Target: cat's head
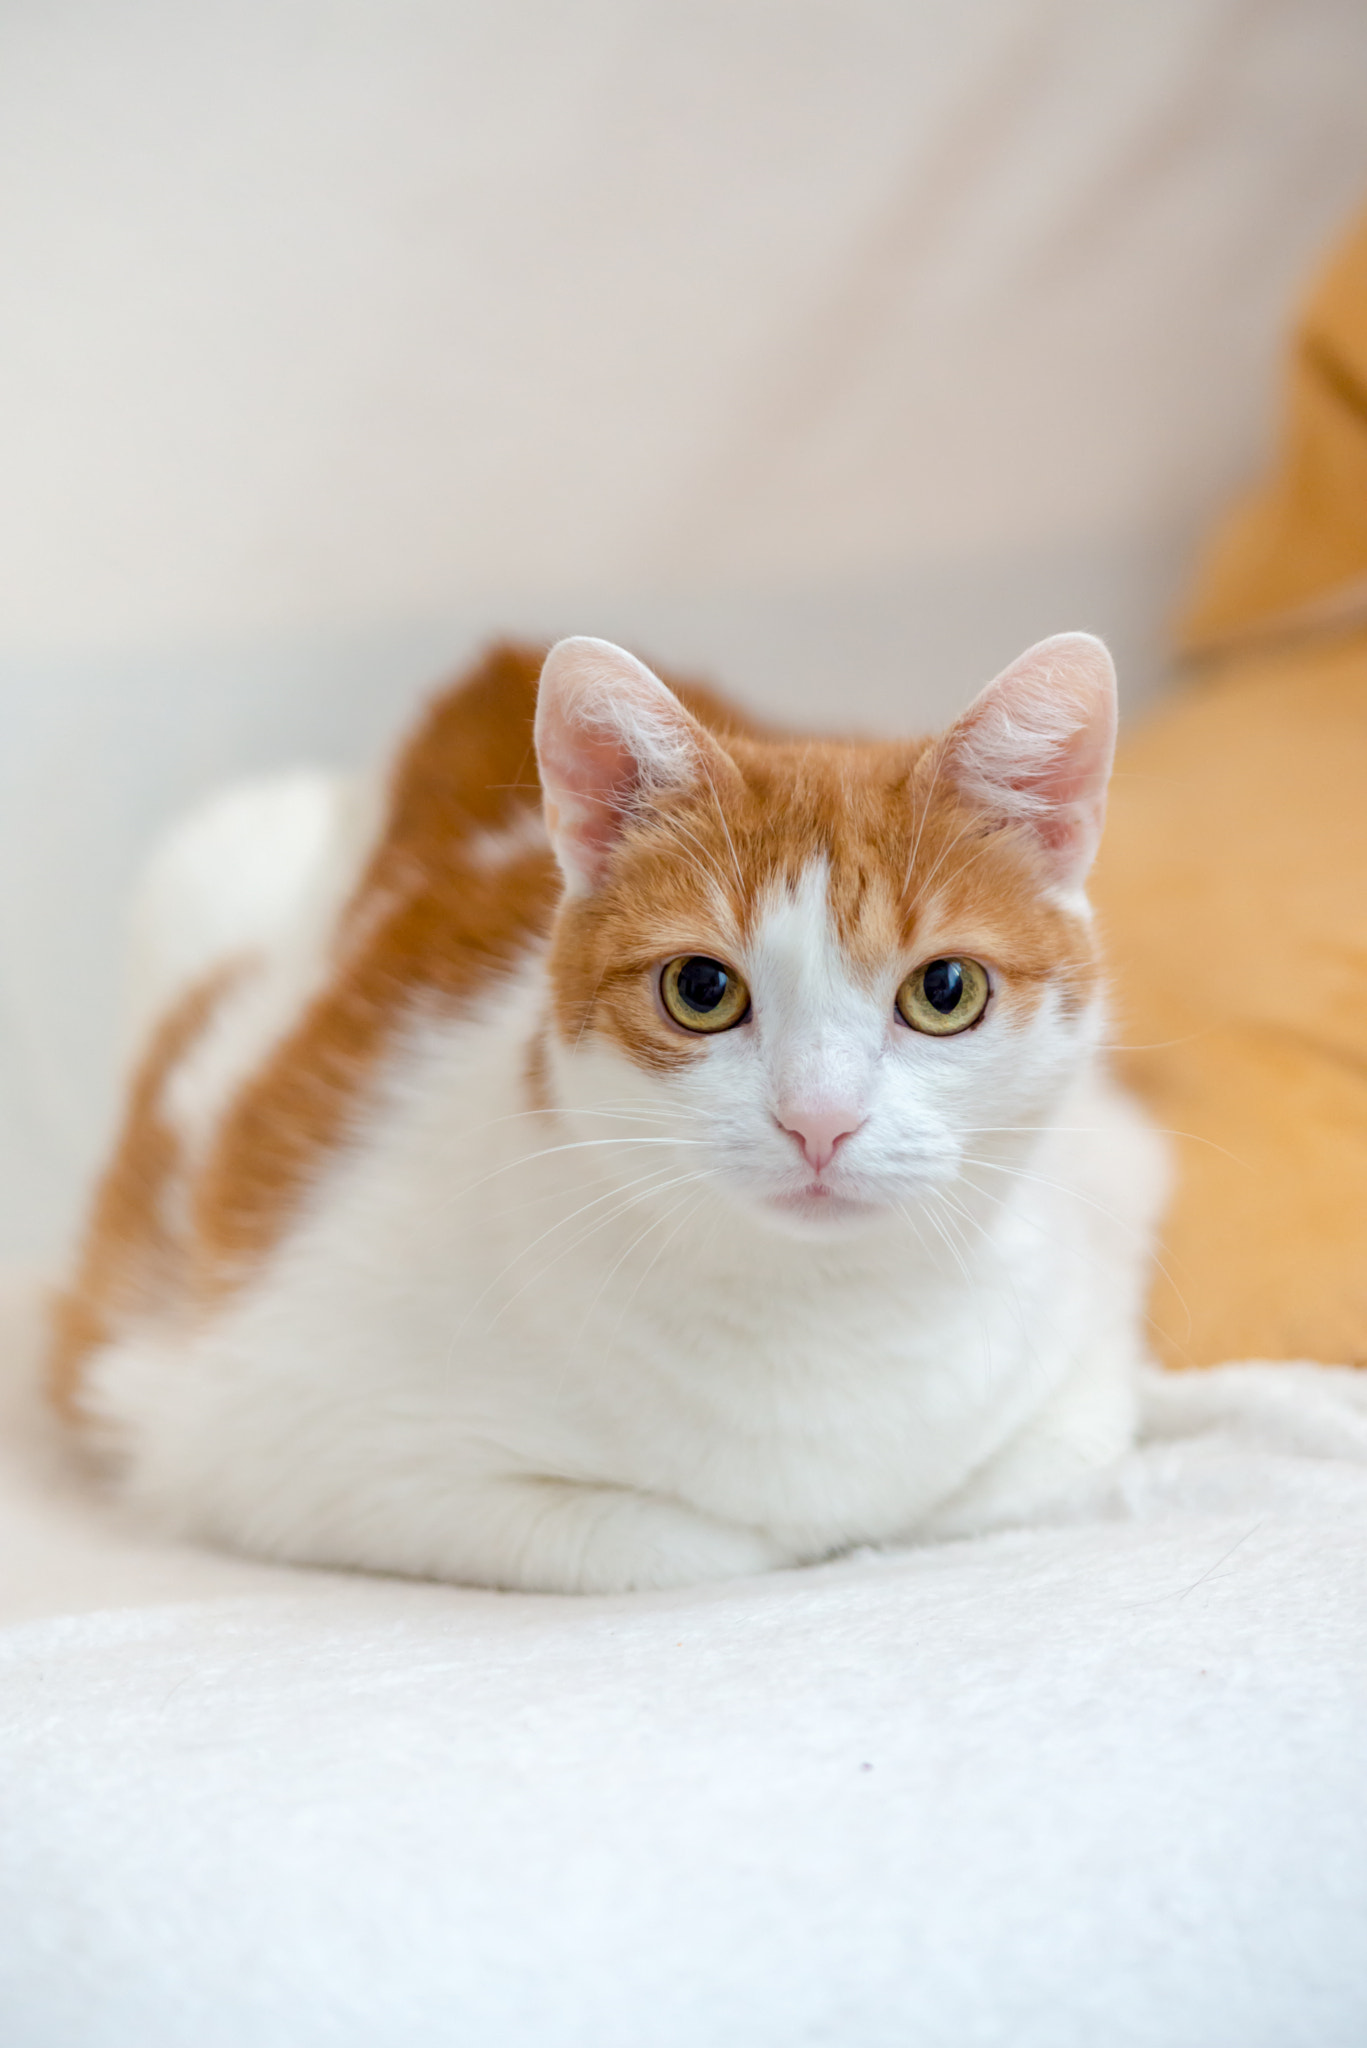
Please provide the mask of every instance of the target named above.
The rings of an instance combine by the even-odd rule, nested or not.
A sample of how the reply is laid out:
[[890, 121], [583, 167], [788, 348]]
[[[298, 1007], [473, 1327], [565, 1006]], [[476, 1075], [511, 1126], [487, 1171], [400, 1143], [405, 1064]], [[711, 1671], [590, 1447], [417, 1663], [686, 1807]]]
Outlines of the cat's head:
[[1000, 1134], [1039, 1121], [1096, 1044], [1099, 1015], [1099, 969], [1084, 885], [1101, 833], [1115, 731], [1115, 674], [1106, 648], [1092, 636], [1067, 633], [1028, 649], [938, 738], [893, 742], [784, 741], [713, 734], [637, 659], [604, 641], [576, 637], [553, 647], [542, 674], [536, 732], [547, 824], [566, 882], [551, 945], [554, 1091], [567, 1108], [647, 1120], [682, 1164], [780, 1228], [822, 1232], [885, 1213], [950, 1182]]

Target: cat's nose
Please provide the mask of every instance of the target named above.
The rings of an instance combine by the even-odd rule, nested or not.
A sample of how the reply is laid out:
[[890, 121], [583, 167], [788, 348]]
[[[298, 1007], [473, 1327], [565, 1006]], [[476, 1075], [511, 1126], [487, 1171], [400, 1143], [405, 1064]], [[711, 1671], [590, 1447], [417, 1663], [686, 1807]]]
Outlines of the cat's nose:
[[825, 1110], [808, 1109], [798, 1106], [785, 1106], [776, 1113], [777, 1123], [796, 1140], [813, 1170], [819, 1172], [829, 1163], [840, 1143], [859, 1129], [865, 1119], [858, 1110], [842, 1107]]

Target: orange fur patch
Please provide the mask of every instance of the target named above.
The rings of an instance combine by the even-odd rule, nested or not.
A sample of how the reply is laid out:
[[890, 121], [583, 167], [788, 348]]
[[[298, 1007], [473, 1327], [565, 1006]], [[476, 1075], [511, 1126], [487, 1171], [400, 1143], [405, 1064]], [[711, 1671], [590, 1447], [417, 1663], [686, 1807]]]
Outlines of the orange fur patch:
[[186, 1248], [183, 1232], [171, 1215], [171, 1200], [182, 1165], [180, 1142], [163, 1109], [166, 1086], [176, 1067], [201, 1037], [219, 1002], [242, 970], [230, 966], [186, 994], [159, 1024], [132, 1080], [125, 1117], [113, 1155], [98, 1184], [78, 1262], [70, 1283], [52, 1299], [46, 1383], [59, 1411], [74, 1417], [79, 1405], [80, 1365], [86, 1354], [111, 1339], [125, 1323], [164, 1307], [184, 1290]]

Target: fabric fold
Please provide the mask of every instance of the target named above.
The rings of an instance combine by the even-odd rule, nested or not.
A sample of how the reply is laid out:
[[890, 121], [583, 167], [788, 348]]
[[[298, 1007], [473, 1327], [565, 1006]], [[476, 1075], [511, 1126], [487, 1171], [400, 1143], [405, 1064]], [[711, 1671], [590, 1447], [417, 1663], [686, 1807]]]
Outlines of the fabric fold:
[[1296, 329], [1291, 353], [1282, 450], [1272, 476], [1225, 519], [1210, 542], [1180, 625], [1180, 645], [1188, 656], [1204, 657], [1245, 642], [1367, 627], [1367, 219], [1364, 213], [1315, 286]]

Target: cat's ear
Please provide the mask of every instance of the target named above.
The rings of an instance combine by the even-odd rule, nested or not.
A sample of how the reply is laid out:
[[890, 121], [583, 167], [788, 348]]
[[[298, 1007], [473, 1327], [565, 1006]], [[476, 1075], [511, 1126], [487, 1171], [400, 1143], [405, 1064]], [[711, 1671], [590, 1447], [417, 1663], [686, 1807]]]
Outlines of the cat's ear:
[[1036, 837], [1058, 888], [1080, 891], [1099, 846], [1115, 741], [1117, 707], [1115, 670], [1107, 647], [1090, 633], [1064, 633], [1036, 643], [987, 686], [946, 734], [940, 768], [969, 800], [1028, 830]]
[[651, 670], [629, 653], [607, 641], [586, 637], [562, 639], [550, 650], [541, 673], [534, 730], [548, 831], [571, 893], [588, 894], [603, 878], [613, 847], [632, 816], [655, 795], [734, 770], [717, 743]]

